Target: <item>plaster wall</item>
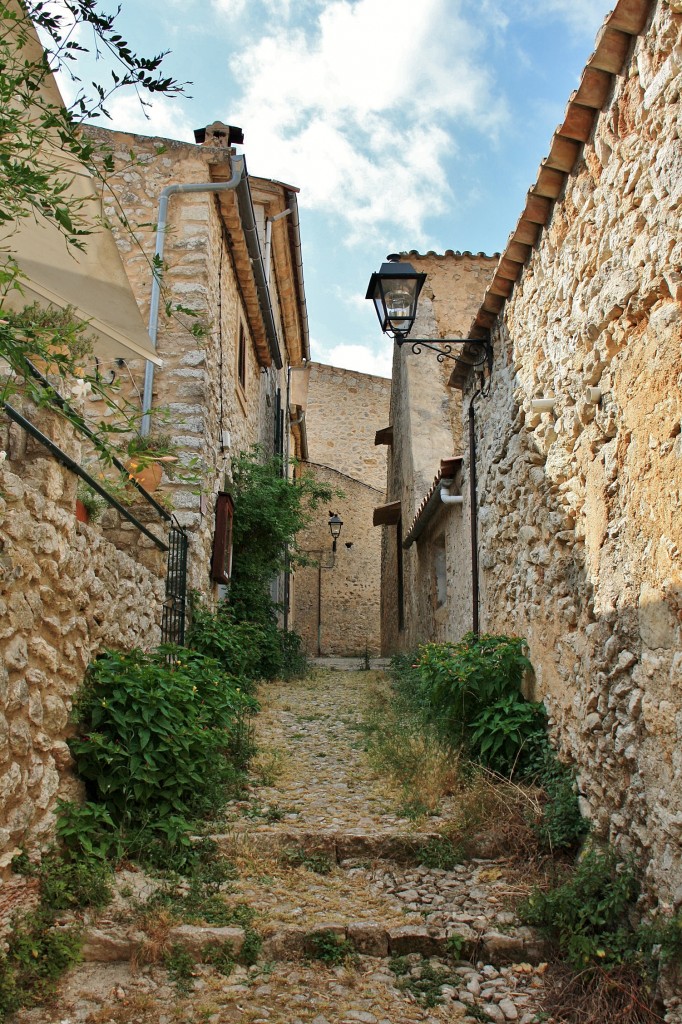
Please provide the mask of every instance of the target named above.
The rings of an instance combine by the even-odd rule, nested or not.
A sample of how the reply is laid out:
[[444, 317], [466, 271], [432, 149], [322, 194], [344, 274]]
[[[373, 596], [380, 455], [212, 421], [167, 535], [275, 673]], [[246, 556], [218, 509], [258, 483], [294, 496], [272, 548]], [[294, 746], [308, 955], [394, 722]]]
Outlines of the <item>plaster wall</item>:
[[[679, 513], [682, 485], [682, 243], [680, 233], [682, 194], [682, 143], [680, 133], [682, 15], [679, 5], [659, 1], [612, 94], [495, 328], [495, 370], [489, 399], [477, 399], [477, 428], [482, 629], [527, 636], [536, 673], [536, 696], [545, 701], [558, 747], [578, 767], [583, 806], [600, 834], [643, 859], [653, 891], [662, 899], [682, 905], [682, 524]], [[533, 413], [532, 398], [554, 397], [552, 412]]]

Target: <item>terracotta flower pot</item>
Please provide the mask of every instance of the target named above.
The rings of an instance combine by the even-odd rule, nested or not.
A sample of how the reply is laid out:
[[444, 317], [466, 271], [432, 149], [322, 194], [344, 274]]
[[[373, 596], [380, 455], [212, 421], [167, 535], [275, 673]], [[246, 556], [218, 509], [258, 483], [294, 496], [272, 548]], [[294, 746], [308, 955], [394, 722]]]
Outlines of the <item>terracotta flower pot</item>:
[[141, 466], [139, 462], [132, 458], [127, 465], [128, 470], [132, 478], [149, 493], [155, 491], [160, 484], [163, 473], [163, 467], [159, 462], [153, 461]]
[[76, 499], [75, 510], [76, 519], [80, 522], [87, 523], [89, 522], [89, 514], [84, 504], [80, 499]]
[[[61, 366], [57, 363], [49, 363], [40, 356], [32, 354], [28, 357], [37, 369], [45, 376], [59, 374]], [[65, 345], [49, 345], [46, 350], [55, 355], [60, 355], [67, 356], [69, 353], [69, 348]]]

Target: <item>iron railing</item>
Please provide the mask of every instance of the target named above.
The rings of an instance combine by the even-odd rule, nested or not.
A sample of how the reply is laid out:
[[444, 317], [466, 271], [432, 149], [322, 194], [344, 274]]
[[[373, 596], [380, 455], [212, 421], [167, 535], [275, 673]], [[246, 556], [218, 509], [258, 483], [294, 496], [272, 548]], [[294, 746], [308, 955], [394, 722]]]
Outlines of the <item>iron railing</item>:
[[166, 597], [164, 602], [161, 629], [163, 643], [184, 644], [185, 636], [187, 572], [188, 537], [182, 528], [174, 524], [170, 527], [166, 581]]

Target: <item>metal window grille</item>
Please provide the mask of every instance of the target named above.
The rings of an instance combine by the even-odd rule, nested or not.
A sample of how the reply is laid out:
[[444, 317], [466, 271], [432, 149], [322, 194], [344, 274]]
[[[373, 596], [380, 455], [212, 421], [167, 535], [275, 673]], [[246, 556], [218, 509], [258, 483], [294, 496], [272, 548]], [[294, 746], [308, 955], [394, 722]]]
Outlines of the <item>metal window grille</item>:
[[166, 595], [163, 608], [161, 631], [162, 630], [162, 643], [184, 644], [185, 634], [187, 567], [188, 539], [185, 531], [176, 525], [172, 525], [169, 532], [169, 545], [166, 584]]

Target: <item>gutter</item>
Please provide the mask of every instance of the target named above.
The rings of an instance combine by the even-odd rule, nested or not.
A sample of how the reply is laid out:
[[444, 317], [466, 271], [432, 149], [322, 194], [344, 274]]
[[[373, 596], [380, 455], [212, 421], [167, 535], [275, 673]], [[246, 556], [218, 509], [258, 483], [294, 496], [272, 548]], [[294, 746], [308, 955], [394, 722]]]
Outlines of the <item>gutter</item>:
[[302, 250], [300, 232], [300, 224], [296, 192], [285, 190], [287, 204], [291, 211], [291, 215], [289, 223], [290, 231], [290, 239], [293, 235], [292, 244], [294, 252], [294, 258], [299, 305], [301, 317], [301, 336], [304, 361], [310, 360], [310, 349], [309, 326], [305, 293], [303, 271]]

